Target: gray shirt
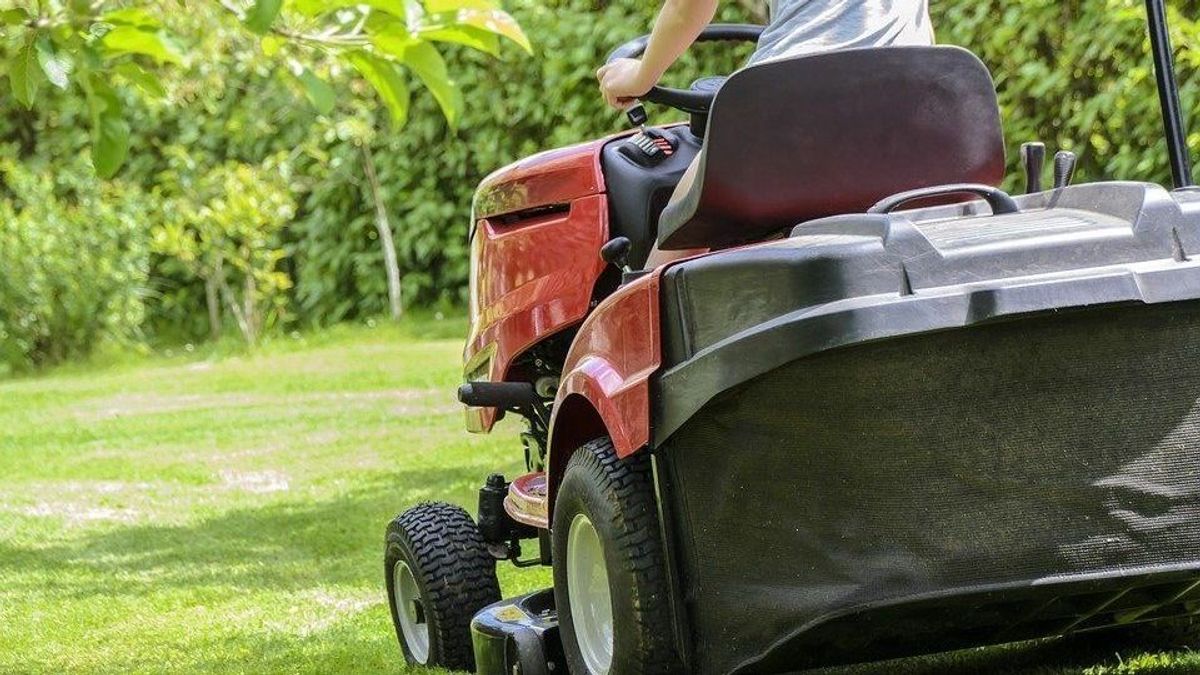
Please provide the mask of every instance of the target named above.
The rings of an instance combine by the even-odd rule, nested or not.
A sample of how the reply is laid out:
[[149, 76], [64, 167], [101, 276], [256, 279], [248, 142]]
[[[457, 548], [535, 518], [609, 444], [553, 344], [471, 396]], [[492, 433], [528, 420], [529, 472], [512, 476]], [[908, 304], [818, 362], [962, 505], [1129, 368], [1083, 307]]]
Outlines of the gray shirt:
[[770, 0], [770, 19], [749, 64], [810, 53], [852, 48], [894, 45], [933, 45], [933, 33], [928, 13], [928, 0]]

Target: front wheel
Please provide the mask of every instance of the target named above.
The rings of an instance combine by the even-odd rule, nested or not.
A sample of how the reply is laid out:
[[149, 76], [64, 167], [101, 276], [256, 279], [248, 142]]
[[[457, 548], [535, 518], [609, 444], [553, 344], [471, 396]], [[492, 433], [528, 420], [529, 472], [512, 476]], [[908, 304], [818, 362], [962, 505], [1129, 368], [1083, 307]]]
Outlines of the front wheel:
[[500, 591], [495, 571], [495, 561], [489, 553], [470, 515], [460, 507], [443, 503], [424, 503], [411, 508], [395, 518], [387, 528], [385, 558], [386, 585], [393, 623], [406, 661], [413, 665], [438, 666], [455, 670], [474, 671], [474, 658], [469, 625], [475, 613], [486, 606], [500, 600]]
[[586, 444], [572, 454], [556, 497], [552, 533], [555, 596], [565, 653], [571, 673], [597, 675], [656, 674], [680, 671], [680, 662], [674, 646], [671, 609], [649, 456], [642, 454], [624, 459], [617, 458], [610, 439], [602, 438]]

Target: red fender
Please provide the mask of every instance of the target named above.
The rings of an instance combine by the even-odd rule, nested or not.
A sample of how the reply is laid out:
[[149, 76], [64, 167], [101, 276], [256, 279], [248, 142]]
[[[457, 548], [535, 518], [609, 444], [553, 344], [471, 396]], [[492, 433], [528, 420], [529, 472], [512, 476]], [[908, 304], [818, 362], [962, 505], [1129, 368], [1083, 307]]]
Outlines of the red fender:
[[570, 453], [583, 443], [601, 435], [610, 435], [619, 457], [625, 457], [646, 446], [650, 438], [650, 377], [661, 365], [659, 298], [659, 269], [621, 288], [599, 305], [581, 326], [566, 358], [550, 424], [548, 497], [551, 505]]

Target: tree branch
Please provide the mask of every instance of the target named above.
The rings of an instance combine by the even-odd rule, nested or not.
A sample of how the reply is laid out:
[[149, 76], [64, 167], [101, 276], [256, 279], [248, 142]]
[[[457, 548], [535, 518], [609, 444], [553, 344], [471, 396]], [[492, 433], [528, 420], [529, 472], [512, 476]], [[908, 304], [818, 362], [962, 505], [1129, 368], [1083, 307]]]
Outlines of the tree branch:
[[376, 172], [372, 154], [368, 145], [364, 142], [361, 146], [365, 176], [366, 175], [375, 209], [375, 223], [384, 257], [386, 276], [389, 294], [390, 312], [393, 320], [399, 320], [403, 312], [401, 293], [401, 280], [392, 231], [386, 207], [381, 196], [381, 188]]

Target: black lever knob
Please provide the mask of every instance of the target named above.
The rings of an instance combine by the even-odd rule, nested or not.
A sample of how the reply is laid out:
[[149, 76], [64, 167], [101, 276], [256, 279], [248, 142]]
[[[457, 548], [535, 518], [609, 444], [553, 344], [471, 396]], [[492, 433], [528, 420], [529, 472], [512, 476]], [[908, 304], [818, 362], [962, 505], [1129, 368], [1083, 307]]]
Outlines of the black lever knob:
[[1026, 194], [1031, 194], [1042, 191], [1042, 177], [1045, 158], [1045, 145], [1040, 142], [1027, 142], [1020, 145], [1020, 156], [1025, 175]]
[[626, 237], [621, 236], [613, 239], [602, 246], [600, 250], [600, 256], [606, 263], [615, 265], [623, 271], [630, 271], [627, 262], [632, 246], [631, 240]]
[[1060, 151], [1055, 154], [1053, 166], [1054, 182], [1054, 188], [1062, 188], [1070, 185], [1075, 170], [1077, 159], [1075, 153], [1068, 151]]
[[648, 115], [643, 105], [639, 102], [626, 110], [626, 115], [631, 124], [636, 127], [641, 128], [645, 125], [648, 119]]

